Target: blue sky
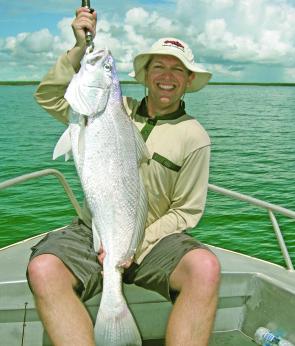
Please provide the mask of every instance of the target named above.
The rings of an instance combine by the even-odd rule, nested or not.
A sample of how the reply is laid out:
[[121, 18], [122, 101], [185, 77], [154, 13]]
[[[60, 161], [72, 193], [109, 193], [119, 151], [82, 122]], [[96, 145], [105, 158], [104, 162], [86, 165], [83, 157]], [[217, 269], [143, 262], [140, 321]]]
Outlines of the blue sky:
[[[126, 79], [127, 73], [132, 70], [132, 57], [139, 52], [146, 49], [159, 37], [176, 37], [188, 42], [195, 54], [195, 60], [203, 67], [213, 72], [213, 81], [253, 82], [295, 82], [295, 0], [140, 0], [110, 0], [106, 2], [95, 0], [90, 3], [98, 12], [97, 34], [95, 40], [96, 46], [109, 47], [114, 55], [122, 79]], [[66, 0], [62, 1], [52, 0], [28, 0], [24, 1], [16, 0], [4, 1], [0, 0], [0, 80], [39, 80], [54, 63], [58, 56], [74, 45], [74, 39], [70, 25], [80, 1]]]

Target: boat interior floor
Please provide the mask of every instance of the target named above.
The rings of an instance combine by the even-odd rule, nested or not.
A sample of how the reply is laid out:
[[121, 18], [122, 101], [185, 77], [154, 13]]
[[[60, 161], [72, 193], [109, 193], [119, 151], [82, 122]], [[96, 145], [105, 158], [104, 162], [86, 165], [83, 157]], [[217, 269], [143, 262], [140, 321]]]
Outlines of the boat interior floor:
[[[251, 346], [256, 345], [251, 338], [248, 337], [240, 331], [238, 330], [231, 330], [233, 331], [221, 332], [215, 332], [213, 333], [210, 341], [209, 346], [221, 346], [230, 345], [247, 346]], [[165, 346], [165, 340], [163, 339], [156, 339], [152, 340], [144, 340], [142, 346]], [[47, 340], [43, 345], [50, 346], [52, 346], [51, 343], [47, 343], [48, 339]]]
[[[295, 318], [295, 272], [273, 264], [227, 250], [210, 246], [220, 260], [222, 269], [218, 306], [210, 346], [254, 346], [253, 337], [257, 328], [263, 326], [272, 330], [282, 330], [286, 339], [295, 344], [294, 322]], [[0, 345], [18, 346], [21, 344], [25, 346], [49, 346], [50, 344], [37, 313], [33, 297], [26, 280], [25, 274], [31, 246], [41, 239], [41, 235], [0, 250]], [[172, 307], [171, 303], [158, 294], [133, 285], [124, 285], [123, 289], [131, 311], [134, 315], [143, 339], [143, 346], [156, 346], [165, 345], [163, 340], [168, 318]], [[101, 294], [88, 300], [84, 305], [95, 322]]]
[[[211, 340], [209, 344], [209, 346], [223, 346], [228, 345], [249, 346], [253, 346], [255, 343], [252, 339], [248, 337], [240, 331], [238, 330], [231, 330], [233, 331], [221, 332], [216, 332], [212, 334]], [[146, 340], [143, 342], [143, 346], [165, 346], [165, 343], [163, 339], [159, 340]]]

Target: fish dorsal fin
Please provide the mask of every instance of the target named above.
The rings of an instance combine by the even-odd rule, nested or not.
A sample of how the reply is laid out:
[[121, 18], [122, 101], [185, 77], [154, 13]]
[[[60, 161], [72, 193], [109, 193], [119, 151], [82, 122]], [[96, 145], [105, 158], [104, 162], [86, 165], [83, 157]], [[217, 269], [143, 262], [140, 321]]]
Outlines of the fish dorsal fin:
[[63, 133], [59, 139], [54, 149], [53, 154], [53, 160], [54, 160], [63, 155], [65, 155], [66, 161], [70, 156], [71, 151], [72, 147], [71, 142], [70, 131], [68, 127]]

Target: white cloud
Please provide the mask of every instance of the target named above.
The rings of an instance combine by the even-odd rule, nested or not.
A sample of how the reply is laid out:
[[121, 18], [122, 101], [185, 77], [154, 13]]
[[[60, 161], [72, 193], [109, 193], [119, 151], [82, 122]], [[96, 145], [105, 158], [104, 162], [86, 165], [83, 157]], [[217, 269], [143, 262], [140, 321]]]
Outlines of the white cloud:
[[96, 28], [97, 31], [110, 32], [111, 26], [111, 24], [107, 21], [103, 19], [99, 20], [98, 20]]
[[177, 19], [177, 18], [171, 20], [170, 16], [162, 16], [155, 11], [149, 12], [140, 7], [141, 8], [132, 8], [126, 13], [125, 20], [125, 24], [133, 28], [133, 31], [135, 31], [139, 34], [143, 35], [146, 37], [168, 36], [174, 36], [182, 32], [182, 27]]
[[282, 40], [280, 32], [272, 30], [266, 30], [262, 32], [260, 43], [260, 52], [258, 52], [258, 59], [265, 61], [274, 62], [278, 62], [288, 55], [292, 48], [289, 44], [287, 44]]
[[16, 38], [14, 37], [8, 37], [5, 41], [4, 45], [3, 43], [4, 49], [6, 49], [12, 51], [15, 49], [16, 45]]
[[234, 4], [234, 0], [201, 0], [205, 3], [215, 9], [227, 9], [233, 6]]
[[147, 11], [140, 7], [141, 8], [133, 8], [127, 12], [125, 18], [125, 22], [134, 27], [138, 27], [147, 26], [149, 21], [149, 14]]
[[57, 24], [60, 33], [59, 36], [61, 40], [65, 40], [69, 42], [72, 42], [74, 37], [73, 34], [73, 32], [71, 26], [72, 22], [74, 18], [64, 18], [58, 22], [58, 26]]
[[202, 47], [206, 55], [212, 56], [216, 56], [226, 60], [239, 61], [248, 61], [254, 59], [255, 55], [255, 51], [257, 50], [257, 45], [252, 41], [250, 37], [244, 36], [236, 36], [231, 32], [227, 30], [227, 26], [224, 19], [216, 19], [210, 21], [206, 23], [204, 30], [201, 34], [197, 36], [196, 43]]
[[51, 46], [47, 51], [48, 55], [47, 56], [51, 59], [52, 55], [56, 57], [74, 46], [75, 42], [75, 40], [71, 26], [71, 24], [73, 20], [73, 18], [63, 18], [58, 22], [57, 26], [59, 31], [58, 30], [58, 35], [54, 36], [52, 42]]
[[295, 79], [295, 67], [291, 68], [286, 68], [284, 71], [284, 78], [286, 82], [290, 82], [294, 83]]
[[43, 29], [43, 30], [33, 33], [26, 34], [26, 36], [19, 42], [18, 43], [22, 49], [26, 50], [32, 53], [38, 53], [47, 52], [51, 49], [54, 39], [54, 38], [51, 34], [48, 29]]
[[[293, 26], [285, 22], [286, 17], [290, 18], [290, 14], [285, 13], [280, 18], [281, 22], [275, 21], [271, 18], [274, 14], [275, 7], [272, 5], [267, 6], [269, 17], [265, 14], [264, 21], [260, 18], [261, 14], [250, 11], [254, 5], [253, 1], [248, 0], [241, 2], [242, 6], [238, 8], [238, 13], [241, 9], [241, 7], [246, 8], [245, 15], [245, 23], [249, 25], [249, 30], [240, 30], [240, 34], [235, 28], [230, 21], [226, 22], [224, 18], [220, 18], [209, 20], [204, 24], [204, 29], [197, 37], [196, 44], [200, 46], [205, 54], [210, 57], [219, 57], [225, 60], [229, 60], [248, 63], [262, 63], [287, 65], [295, 63], [294, 50], [294, 42], [295, 32]], [[276, 22], [275, 29], [269, 29], [269, 22]], [[253, 35], [251, 25], [255, 22], [255, 28], [256, 32]], [[259, 8], [259, 2], [262, 3], [262, 0], [257, 2]], [[288, 31], [288, 37], [285, 36]]]
[[124, 30], [126, 34], [126, 38], [127, 38], [129, 43], [132, 44], [137, 47], [144, 46], [145, 39], [143, 35], [138, 33], [136, 29], [132, 26], [128, 24], [127, 23], [124, 27]]
[[[148, 7], [141, 2], [141, 7], [136, 4], [132, 7], [124, 3], [117, 11], [98, 14], [97, 32], [94, 43], [99, 47], [107, 46], [116, 58], [118, 70], [125, 72], [131, 71], [132, 63], [132, 57], [139, 52], [146, 49], [157, 39], [164, 36], [179, 37], [190, 44], [197, 57], [207, 68], [211, 67], [217, 76], [226, 76], [239, 79], [244, 77], [243, 69], [235, 70], [230, 66], [258, 64], [275, 64], [286, 68], [285, 78], [291, 78], [295, 64], [295, 6], [286, 0], [176, 0], [170, 1], [170, 7], [161, 7], [157, 5]], [[24, 32], [17, 35], [0, 39], [0, 61], [11, 61], [16, 64], [14, 70], [25, 75], [25, 70], [39, 72], [39, 79], [53, 63], [59, 55], [72, 47], [74, 43], [74, 37], [71, 26], [72, 18], [63, 18], [57, 24], [57, 34], [53, 34], [50, 30], [45, 28], [34, 32]], [[0, 74], [5, 73], [4, 64], [0, 64]]]
[[212, 64], [208, 65], [208, 69], [213, 73], [214, 76], [216, 74], [221, 76], [228, 77], [241, 78], [243, 74], [243, 72], [239, 70], [233, 70], [231, 66], [229, 67], [219, 64]]
[[38, 53], [47, 52], [51, 50], [54, 38], [46, 28], [37, 32], [31, 33], [21, 33], [14, 37], [10, 37], [6, 38], [5, 43], [2, 45], [6, 51], [10, 51], [12, 56], [15, 55], [21, 55], [28, 56], [29, 54], [33, 54]]
[[[287, 56], [293, 55], [295, 31], [295, 7], [282, 0], [271, 1], [269, 0], [257, 0], [221, 1], [213, 0], [215, 1], [203, 0], [197, 3], [193, 0], [177, 0], [177, 9], [179, 18], [184, 17], [190, 28], [189, 37], [195, 44], [195, 48], [201, 48], [203, 52], [211, 57], [220, 57], [226, 59], [231, 59], [249, 62], [270, 63], [268, 62], [285, 64]], [[195, 20], [196, 13], [200, 13], [201, 20]], [[221, 7], [227, 7], [226, 11]]]

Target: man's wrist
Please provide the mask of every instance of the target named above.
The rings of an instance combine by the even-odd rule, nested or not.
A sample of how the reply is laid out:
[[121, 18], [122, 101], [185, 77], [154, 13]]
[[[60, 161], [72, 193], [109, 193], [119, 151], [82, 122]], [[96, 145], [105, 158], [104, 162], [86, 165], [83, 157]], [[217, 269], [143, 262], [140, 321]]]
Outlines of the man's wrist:
[[70, 50], [67, 53], [69, 60], [75, 71], [78, 72], [80, 68], [80, 62], [82, 59], [85, 53], [86, 49], [86, 43], [84, 47], [83, 47], [76, 45]]

